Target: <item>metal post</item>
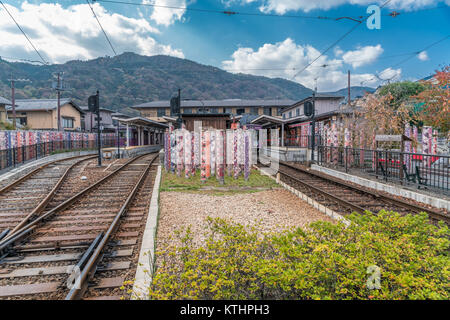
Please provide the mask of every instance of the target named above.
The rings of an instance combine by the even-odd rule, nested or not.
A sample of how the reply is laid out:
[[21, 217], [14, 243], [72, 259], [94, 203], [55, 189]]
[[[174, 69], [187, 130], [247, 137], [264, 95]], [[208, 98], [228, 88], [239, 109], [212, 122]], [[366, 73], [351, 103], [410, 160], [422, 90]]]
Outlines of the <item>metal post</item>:
[[14, 80], [12, 76], [11, 77], [11, 92], [12, 104], [13, 122], [13, 130], [17, 129], [16, 128], [16, 118], [15, 101], [15, 93]]
[[388, 173], [388, 153], [386, 150], [385, 155], [385, 181], [389, 180], [387, 179]]
[[345, 170], [347, 174], [348, 172], [348, 165], [347, 160], [348, 162], [347, 158], [348, 160], [348, 149], [349, 148], [345, 147], [345, 160], [344, 158], [345, 162]]
[[102, 164], [101, 145], [101, 140], [100, 121], [100, 114], [99, 95], [99, 91], [97, 90], [97, 131], [97, 135], [98, 153], [98, 166], [101, 166]]
[[314, 158], [315, 140], [315, 92], [313, 92], [312, 97], [313, 110], [312, 114], [311, 129], [311, 137], [312, 135], [311, 147], [312, 151], [311, 156], [311, 163], [314, 163]]
[[129, 143], [129, 125], [127, 121], [126, 128], [126, 147], [128, 148], [130, 146]]
[[60, 131], [61, 129], [60, 112], [60, 74], [58, 71], [57, 85], [57, 89], [56, 87], [57, 93], [57, 130]]
[[120, 159], [120, 123], [117, 119], [117, 158]]

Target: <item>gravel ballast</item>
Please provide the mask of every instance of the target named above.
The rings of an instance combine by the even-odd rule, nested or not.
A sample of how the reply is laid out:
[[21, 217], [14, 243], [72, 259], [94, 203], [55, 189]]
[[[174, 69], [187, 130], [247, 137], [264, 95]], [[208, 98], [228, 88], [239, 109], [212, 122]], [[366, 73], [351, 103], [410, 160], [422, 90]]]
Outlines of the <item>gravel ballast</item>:
[[175, 231], [190, 225], [193, 237], [193, 242], [197, 245], [201, 245], [207, 217], [221, 218], [248, 226], [256, 226], [263, 232], [280, 231], [290, 227], [300, 227], [304, 228], [310, 223], [318, 220], [333, 221], [332, 219], [312, 207], [285, 189], [277, 188], [276, 189], [251, 193], [240, 193], [219, 196], [199, 193], [173, 192], [160, 192], [160, 213], [157, 237], [157, 251], [169, 245], [175, 244]]

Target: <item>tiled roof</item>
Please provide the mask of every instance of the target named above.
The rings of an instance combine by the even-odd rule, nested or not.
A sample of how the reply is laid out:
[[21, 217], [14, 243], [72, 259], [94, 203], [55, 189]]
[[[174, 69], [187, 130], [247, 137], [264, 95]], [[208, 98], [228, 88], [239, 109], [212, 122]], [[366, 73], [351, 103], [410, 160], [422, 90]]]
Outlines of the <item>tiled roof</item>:
[[[226, 99], [224, 100], [181, 100], [181, 107], [214, 107], [255, 107], [266, 106], [283, 107], [290, 106], [297, 101], [284, 99], [282, 100], [253, 100], [231, 99]], [[141, 104], [133, 106], [132, 108], [149, 108], [166, 107], [170, 107], [170, 100], [164, 100], [162, 101], [154, 101]]]
[[9, 105], [13, 104], [10, 102], [12, 101], [10, 101], [7, 99], [0, 96], [0, 104]]
[[[100, 108], [100, 111], [103, 111], [112, 113], [116, 113], [116, 111], [110, 109], [104, 108]], [[81, 109], [85, 112], [89, 112], [89, 107], [87, 106], [80, 106], [80, 110]]]
[[[16, 107], [16, 111], [47, 110], [53, 110], [57, 108], [57, 99], [16, 99], [15, 101]], [[73, 105], [77, 109], [81, 112], [84, 111], [69, 98], [60, 98], [60, 105], [62, 106], [69, 103]], [[8, 106], [8, 110], [12, 109]]]

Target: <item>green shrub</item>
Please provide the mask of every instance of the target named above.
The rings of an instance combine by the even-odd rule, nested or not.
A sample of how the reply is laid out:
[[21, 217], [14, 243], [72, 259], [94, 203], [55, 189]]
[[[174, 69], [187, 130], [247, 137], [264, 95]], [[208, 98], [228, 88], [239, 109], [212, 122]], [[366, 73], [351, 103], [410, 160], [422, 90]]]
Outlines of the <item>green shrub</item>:
[[[381, 211], [377, 215], [367, 212], [363, 215], [353, 214], [348, 217], [352, 222], [350, 226], [325, 222], [313, 222], [307, 230], [293, 229], [276, 234], [260, 234], [256, 228], [248, 228], [219, 219], [208, 219], [207, 238], [203, 247], [194, 248], [189, 228], [178, 234], [182, 245], [166, 248], [157, 254], [157, 268], [149, 291], [151, 299], [449, 299], [449, 229], [445, 224], [431, 225], [426, 214], [401, 216], [397, 213]], [[379, 266], [381, 274], [380, 289], [367, 288], [368, 267], [374, 265]]]

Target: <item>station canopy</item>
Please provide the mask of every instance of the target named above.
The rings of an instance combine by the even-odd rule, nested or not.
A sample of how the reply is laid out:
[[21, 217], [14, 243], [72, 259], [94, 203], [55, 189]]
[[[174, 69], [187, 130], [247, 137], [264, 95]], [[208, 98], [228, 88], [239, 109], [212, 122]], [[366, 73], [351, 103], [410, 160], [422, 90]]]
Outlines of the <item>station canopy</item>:
[[120, 124], [132, 126], [150, 127], [151, 128], [164, 129], [169, 128], [167, 124], [156, 121], [141, 117], [125, 118], [114, 117], [114, 119], [118, 121]]

